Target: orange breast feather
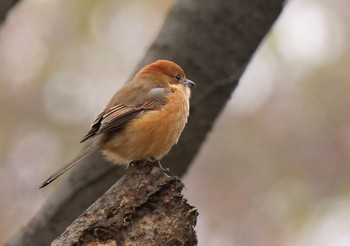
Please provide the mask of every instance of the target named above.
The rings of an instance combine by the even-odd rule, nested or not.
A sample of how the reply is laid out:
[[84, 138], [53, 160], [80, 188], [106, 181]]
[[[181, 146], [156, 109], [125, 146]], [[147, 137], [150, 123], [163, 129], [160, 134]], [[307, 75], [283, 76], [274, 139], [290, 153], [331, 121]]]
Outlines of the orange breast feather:
[[180, 89], [175, 89], [174, 92], [168, 95], [168, 103], [159, 110], [149, 111], [143, 113], [136, 119], [129, 123], [120, 135], [114, 138], [113, 142], [106, 146], [104, 153], [107, 157], [117, 163], [128, 163], [134, 160], [140, 160], [152, 158], [160, 159], [169, 152], [171, 148], [178, 140], [186, 124], [189, 113], [189, 91]]

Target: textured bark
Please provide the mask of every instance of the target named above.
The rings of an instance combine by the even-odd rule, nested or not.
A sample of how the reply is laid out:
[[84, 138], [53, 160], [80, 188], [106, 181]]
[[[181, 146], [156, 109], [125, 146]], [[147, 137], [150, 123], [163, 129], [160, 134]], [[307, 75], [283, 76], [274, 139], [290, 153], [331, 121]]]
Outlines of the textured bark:
[[51, 245], [55, 246], [86, 245], [118, 245], [169, 246], [173, 245], [179, 246], [184, 245], [188, 246], [197, 245], [196, 234], [194, 230], [198, 213], [196, 209], [188, 204], [181, 194], [183, 186], [182, 182], [176, 177], [170, 176], [160, 169], [157, 163], [147, 162], [139, 162], [129, 166], [125, 175], [102, 196], [65, 230]]
[[[189, 121], [178, 143], [165, 158], [163, 162], [164, 166], [170, 168], [171, 173], [181, 177], [186, 171], [195, 155], [211, 129], [215, 120], [231, 96], [246, 65], [280, 13], [284, 0], [272, 0], [268, 1], [256, 0], [247, 1], [243, 0], [178, 0], [171, 10], [159, 34], [141, 62], [139, 67], [159, 59], [170, 59], [182, 66], [188, 78], [197, 83], [197, 88], [193, 90]], [[93, 156], [72, 171], [70, 177], [59, 187], [26, 227], [11, 240], [8, 245], [47, 245], [93, 202], [121, 177], [124, 170], [107, 163], [98, 154]]]

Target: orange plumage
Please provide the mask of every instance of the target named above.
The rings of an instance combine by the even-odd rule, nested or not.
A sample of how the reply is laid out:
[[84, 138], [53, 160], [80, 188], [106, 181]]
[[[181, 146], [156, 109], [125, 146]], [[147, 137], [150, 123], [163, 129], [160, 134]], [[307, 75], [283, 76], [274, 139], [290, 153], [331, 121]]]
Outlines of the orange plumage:
[[196, 86], [193, 81], [187, 79], [182, 69], [176, 64], [170, 61], [164, 60], [160, 60], [145, 67], [138, 72], [132, 81], [126, 84], [113, 96], [103, 112], [97, 116], [90, 130], [81, 141], [82, 143], [91, 138], [91, 144], [74, 159], [55, 173], [42, 184], [40, 188], [49, 184], [84, 158], [97, 151], [102, 151], [107, 158], [118, 164], [127, 164], [135, 160], [141, 160], [154, 159], [159, 160], [170, 151], [171, 147], [176, 144], [186, 124], [189, 113], [189, 109], [190, 87]]

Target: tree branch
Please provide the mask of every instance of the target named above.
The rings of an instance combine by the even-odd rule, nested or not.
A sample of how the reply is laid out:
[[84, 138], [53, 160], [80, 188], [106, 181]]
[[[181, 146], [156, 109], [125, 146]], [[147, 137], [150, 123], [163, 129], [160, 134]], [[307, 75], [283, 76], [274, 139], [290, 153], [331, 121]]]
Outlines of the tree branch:
[[158, 167], [157, 163], [145, 162], [138, 162], [129, 166], [125, 175], [68, 227], [51, 245], [55, 246], [86, 245], [132, 245], [155, 246], [174, 245], [178, 246], [185, 245], [189, 246], [193, 245], [197, 245], [196, 235], [194, 229], [196, 222], [197, 212], [196, 208], [190, 206], [182, 196], [181, 192], [183, 185], [179, 179], [168, 175]]

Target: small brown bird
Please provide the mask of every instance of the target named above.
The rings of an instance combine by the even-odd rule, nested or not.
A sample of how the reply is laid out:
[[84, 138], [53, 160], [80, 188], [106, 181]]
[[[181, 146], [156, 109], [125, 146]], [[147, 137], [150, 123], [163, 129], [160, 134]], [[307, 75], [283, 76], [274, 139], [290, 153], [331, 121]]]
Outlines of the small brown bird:
[[44, 187], [49, 184], [80, 161], [90, 155], [98, 151], [102, 151], [105, 156], [117, 164], [128, 164], [135, 160], [159, 160], [168, 153], [174, 144], [176, 144], [186, 124], [189, 113], [189, 108], [190, 88], [195, 86], [195, 83], [187, 79], [181, 67], [173, 62], [166, 60], [160, 60], [147, 66], [140, 70], [136, 75], [133, 80], [126, 84], [118, 91], [113, 96], [101, 114], [99, 114], [93, 123], [90, 130], [82, 139], [81, 143], [91, 138], [91, 144], [81, 152], [71, 161], [65, 166], [57, 171], [44, 182], [41, 184], [40, 188]]

